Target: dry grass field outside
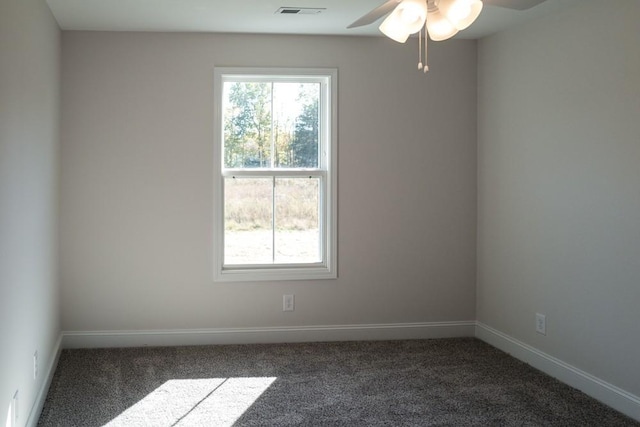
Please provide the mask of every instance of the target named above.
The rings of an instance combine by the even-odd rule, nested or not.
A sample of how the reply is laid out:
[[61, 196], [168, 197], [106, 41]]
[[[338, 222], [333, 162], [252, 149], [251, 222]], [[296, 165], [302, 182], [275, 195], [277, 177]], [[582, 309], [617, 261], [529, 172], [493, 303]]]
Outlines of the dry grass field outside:
[[302, 178], [278, 177], [274, 179], [270, 177], [236, 177], [225, 179], [225, 264], [311, 263], [320, 261], [320, 246], [318, 217], [319, 197], [319, 178]]

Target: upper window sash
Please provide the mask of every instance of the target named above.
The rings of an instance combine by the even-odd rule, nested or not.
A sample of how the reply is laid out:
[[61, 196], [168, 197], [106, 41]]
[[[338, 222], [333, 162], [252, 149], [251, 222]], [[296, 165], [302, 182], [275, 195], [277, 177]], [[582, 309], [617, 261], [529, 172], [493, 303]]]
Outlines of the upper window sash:
[[[217, 67], [214, 71], [215, 86], [221, 90], [225, 83], [234, 83], [238, 82], [253, 83], [263, 82], [268, 83], [316, 83], [320, 85], [318, 110], [320, 123], [326, 124], [326, 126], [320, 126], [318, 130], [318, 168], [302, 168], [305, 169], [327, 169], [331, 161], [331, 140], [336, 135], [326, 134], [327, 129], [331, 131], [335, 114], [331, 101], [336, 92], [333, 87], [336, 74], [335, 69], [292, 69], [270, 68], [252, 68], [251, 73], [247, 73], [247, 68], [223, 67]], [[224, 162], [224, 129], [219, 129], [222, 146], [218, 147], [221, 151], [220, 161], [223, 170], [231, 169], [240, 170], [275, 169], [301, 169], [293, 167], [260, 167], [226, 168]], [[216, 123], [222, 123], [223, 112], [220, 104], [217, 113]]]

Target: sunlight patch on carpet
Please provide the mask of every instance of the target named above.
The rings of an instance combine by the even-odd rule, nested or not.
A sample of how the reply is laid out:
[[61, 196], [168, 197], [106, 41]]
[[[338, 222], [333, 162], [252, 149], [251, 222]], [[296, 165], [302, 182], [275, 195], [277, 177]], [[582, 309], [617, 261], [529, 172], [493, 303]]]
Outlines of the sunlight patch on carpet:
[[105, 425], [104, 427], [137, 426], [156, 426], [160, 427], [185, 426], [232, 426], [242, 415], [269, 387], [278, 378], [272, 377], [243, 378], [176, 379], [166, 382]]

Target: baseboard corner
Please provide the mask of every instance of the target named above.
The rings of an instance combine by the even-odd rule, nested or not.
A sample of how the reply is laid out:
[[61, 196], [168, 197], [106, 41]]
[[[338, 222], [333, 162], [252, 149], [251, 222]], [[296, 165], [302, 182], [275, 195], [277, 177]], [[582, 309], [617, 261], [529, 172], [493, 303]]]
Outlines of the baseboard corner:
[[39, 390], [28, 417], [25, 426], [28, 427], [36, 427], [38, 423], [53, 377], [63, 348], [63, 333], [60, 332], [52, 350], [53, 356], [47, 368], [45, 378]]
[[503, 351], [564, 383], [577, 389], [635, 420], [640, 421], [640, 398], [622, 389], [580, 369], [535, 348], [481, 322], [477, 321], [475, 337]]

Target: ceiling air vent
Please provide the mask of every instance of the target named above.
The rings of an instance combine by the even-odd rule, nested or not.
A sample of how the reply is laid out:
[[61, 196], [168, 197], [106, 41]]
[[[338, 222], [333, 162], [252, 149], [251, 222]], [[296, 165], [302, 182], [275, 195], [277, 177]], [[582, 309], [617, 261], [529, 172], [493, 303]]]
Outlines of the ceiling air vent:
[[296, 7], [281, 7], [276, 10], [275, 14], [290, 14], [307, 15], [311, 15], [318, 14], [327, 9], [325, 8], [318, 8]]

